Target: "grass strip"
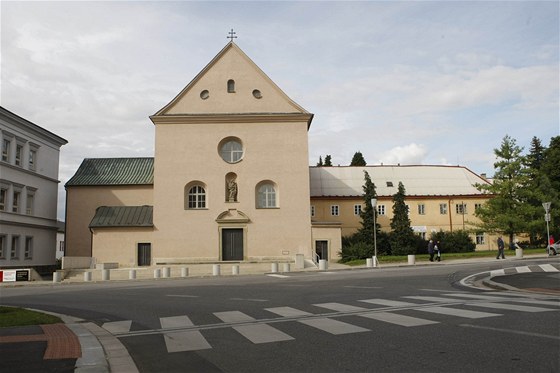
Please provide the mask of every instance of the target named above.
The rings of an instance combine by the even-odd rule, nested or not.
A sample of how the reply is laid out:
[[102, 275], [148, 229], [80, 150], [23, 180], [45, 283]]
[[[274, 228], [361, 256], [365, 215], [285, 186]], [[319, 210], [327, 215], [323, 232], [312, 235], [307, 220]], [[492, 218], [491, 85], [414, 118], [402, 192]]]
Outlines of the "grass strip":
[[62, 323], [61, 319], [55, 316], [16, 307], [12, 307], [0, 306], [0, 328], [5, 327], [36, 325], [47, 324]]

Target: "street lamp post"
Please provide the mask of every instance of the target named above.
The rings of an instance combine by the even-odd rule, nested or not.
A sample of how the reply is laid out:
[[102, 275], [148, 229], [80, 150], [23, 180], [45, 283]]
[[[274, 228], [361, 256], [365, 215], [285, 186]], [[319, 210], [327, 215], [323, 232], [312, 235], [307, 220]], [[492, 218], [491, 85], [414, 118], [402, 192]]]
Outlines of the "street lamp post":
[[550, 240], [549, 226], [550, 216], [550, 212], [551, 202], [546, 202], [542, 203], [542, 205], [545, 210], [545, 219], [547, 227], [547, 235], [546, 240], [547, 250], [547, 254], [550, 255], [550, 244], [549, 240]]
[[374, 245], [374, 252], [373, 263], [373, 267], [378, 267], [377, 253], [376, 236], [376, 211], [377, 199], [372, 197], [371, 201], [373, 213], [373, 225]]

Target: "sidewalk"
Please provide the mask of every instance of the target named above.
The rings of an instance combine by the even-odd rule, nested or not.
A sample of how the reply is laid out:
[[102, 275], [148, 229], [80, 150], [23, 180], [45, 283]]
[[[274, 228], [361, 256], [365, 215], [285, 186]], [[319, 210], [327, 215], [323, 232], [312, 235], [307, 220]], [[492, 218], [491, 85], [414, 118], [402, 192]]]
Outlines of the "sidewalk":
[[[62, 319], [64, 324], [43, 325], [20, 327], [0, 328], [0, 370], [5, 371], [16, 372], [45, 371], [89, 373], [121, 372], [132, 373], [139, 371], [126, 349], [119, 340], [107, 331], [94, 323], [69, 316], [50, 313]], [[239, 267], [239, 274], [271, 274], [272, 263], [245, 263]], [[439, 262], [422, 262], [414, 266], [435, 266], [481, 262], [496, 262], [495, 258], [479, 258], [475, 259], [446, 260]], [[473, 286], [497, 285], [492, 281], [493, 270], [471, 276]], [[211, 265], [189, 265], [189, 277], [212, 276]], [[336, 263], [329, 263], [328, 271], [355, 270], [375, 270], [364, 265], [352, 267]], [[526, 259], [547, 258], [545, 253], [517, 258], [513, 256], [505, 260], [512, 263], [512, 267]], [[65, 284], [48, 281], [37, 281], [24, 284], [20, 282], [17, 286], [43, 285], [58, 286]], [[410, 266], [406, 263], [381, 264], [380, 268], [401, 267]], [[545, 264], [559, 270], [560, 260], [554, 260], [554, 264]], [[308, 271], [319, 271], [316, 267], [293, 272]], [[516, 290], [509, 285], [506, 290]], [[510, 274], [518, 273], [514, 271], [506, 271]], [[231, 276], [232, 272], [222, 274]], [[41, 310], [35, 310], [44, 313], [49, 313]], [[232, 265], [222, 265], [227, 268]], [[282, 269], [281, 263], [278, 269]]]

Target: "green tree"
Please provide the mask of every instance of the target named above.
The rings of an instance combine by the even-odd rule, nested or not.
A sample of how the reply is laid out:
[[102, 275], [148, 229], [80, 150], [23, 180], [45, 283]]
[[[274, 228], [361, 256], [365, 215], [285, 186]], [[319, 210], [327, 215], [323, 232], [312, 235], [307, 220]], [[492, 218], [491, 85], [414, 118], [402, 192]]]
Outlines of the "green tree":
[[320, 155], [319, 162], [315, 165], [318, 167], [322, 167], [324, 165], [323, 162], [322, 158]]
[[494, 150], [496, 161], [494, 165], [495, 172], [493, 182], [489, 184], [476, 184], [477, 189], [493, 196], [488, 201], [475, 211], [475, 215], [481, 220], [479, 227], [488, 232], [498, 232], [508, 235], [510, 244], [516, 233], [527, 232], [527, 217], [531, 215], [531, 208], [527, 201], [529, 199], [528, 190], [529, 175], [524, 165], [525, 160], [522, 154], [523, 149], [516, 144], [516, 140], [507, 135], [503, 138], [500, 148]]
[[367, 163], [366, 162], [361, 152], [359, 151], [355, 153], [351, 161], [350, 167], [351, 166], [366, 166]]
[[405, 204], [406, 194], [405, 188], [401, 181], [399, 183], [397, 192], [393, 197], [393, 217], [391, 220], [390, 225], [392, 230], [391, 235], [391, 249], [393, 255], [405, 255], [414, 254], [416, 251], [416, 239], [413, 231], [411, 227], [411, 222], [408, 215], [408, 206]]
[[324, 162], [324, 166], [329, 167], [331, 167], [332, 166], [331, 155], [326, 155], [325, 158]]
[[[362, 241], [373, 247], [374, 242], [373, 237], [374, 229], [376, 230], [376, 234], [379, 233], [380, 226], [377, 223], [377, 210], [373, 208], [371, 201], [373, 198], [377, 198], [376, 187], [367, 171], [364, 171], [364, 184], [362, 187], [364, 193], [363, 198], [365, 207], [360, 211], [361, 227], [358, 231], [358, 235], [360, 236]], [[374, 212], [376, 219], [376, 223], [374, 228]]]
[[[551, 213], [550, 232], [556, 239], [560, 238], [560, 136], [551, 138], [549, 146], [543, 151], [543, 160], [541, 166], [541, 177], [547, 180], [542, 183], [541, 188], [544, 194], [542, 202], [552, 202], [551, 209]], [[546, 237], [546, 226], [543, 222], [543, 236]], [[541, 205], [541, 215], [540, 219], [542, 223], [544, 210]]]

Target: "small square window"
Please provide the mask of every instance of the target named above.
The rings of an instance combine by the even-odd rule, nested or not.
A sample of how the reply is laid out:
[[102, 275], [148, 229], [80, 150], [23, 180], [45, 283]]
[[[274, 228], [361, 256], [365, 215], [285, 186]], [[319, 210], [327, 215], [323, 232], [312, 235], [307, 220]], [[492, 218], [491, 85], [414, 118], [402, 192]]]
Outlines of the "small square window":
[[362, 206], [361, 204], [358, 204], [354, 205], [354, 215], [359, 216], [361, 214], [362, 210]]
[[423, 204], [419, 204], [418, 207], [418, 214], [421, 215], [425, 215], [425, 205]]
[[378, 205], [378, 207], [377, 205], [378, 215], [385, 215], [385, 205]]
[[337, 205], [331, 205], [331, 215], [334, 216], [339, 216], [339, 206]]
[[447, 215], [447, 204], [445, 203], [443, 203], [439, 205], [440, 209], [440, 214], [443, 215]]

